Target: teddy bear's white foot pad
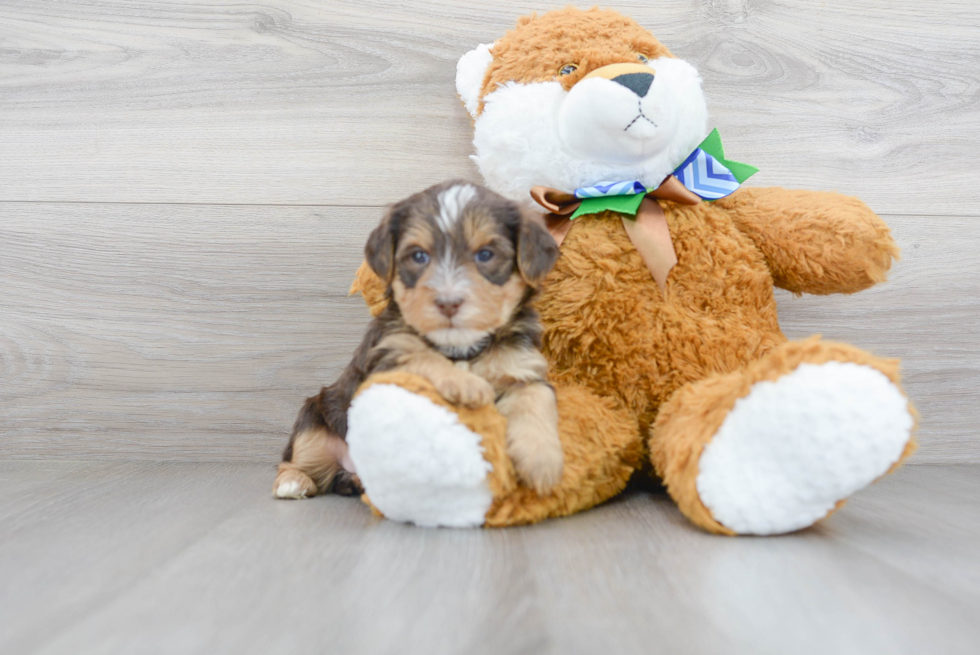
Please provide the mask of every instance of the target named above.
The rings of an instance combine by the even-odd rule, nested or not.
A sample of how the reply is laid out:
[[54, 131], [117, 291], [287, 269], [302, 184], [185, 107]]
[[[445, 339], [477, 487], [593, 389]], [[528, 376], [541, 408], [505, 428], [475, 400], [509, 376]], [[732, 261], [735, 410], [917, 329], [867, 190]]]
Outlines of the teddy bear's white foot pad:
[[453, 412], [403, 388], [388, 384], [374, 384], [356, 397], [349, 408], [347, 441], [350, 455], [362, 484], [372, 503], [389, 519], [414, 523], [422, 526], [473, 527], [482, 525], [493, 498], [486, 479], [491, 466], [483, 457], [481, 438], [462, 424]]
[[915, 424], [904, 395], [885, 375], [871, 367], [852, 363], [830, 362], [822, 364], [804, 364], [773, 382], [765, 381], [754, 384], [748, 395], [738, 400], [711, 442], [707, 444], [700, 458], [696, 485], [701, 500], [718, 522], [739, 534], [779, 534], [807, 527], [827, 515], [838, 502], [883, 475], [901, 457]]

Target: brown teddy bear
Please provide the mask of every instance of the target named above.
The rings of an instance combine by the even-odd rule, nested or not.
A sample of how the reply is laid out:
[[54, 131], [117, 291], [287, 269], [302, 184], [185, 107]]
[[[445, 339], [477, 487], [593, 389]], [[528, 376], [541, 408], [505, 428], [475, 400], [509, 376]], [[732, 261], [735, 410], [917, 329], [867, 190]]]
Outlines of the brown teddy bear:
[[[899, 387], [898, 361], [881, 359], [852, 346], [819, 340], [788, 341], [779, 328], [773, 287], [813, 294], [854, 293], [883, 280], [898, 251], [884, 222], [857, 199], [821, 192], [739, 187], [752, 168], [726, 159], [716, 132], [706, 140], [708, 113], [698, 73], [632, 20], [613, 11], [564, 9], [521, 19], [510, 33], [465, 55], [458, 64], [457, 91], [474, 120], [475, 160], [491, 189], [540, 211], [543, 206], [562, 252], [536, 303], [544, 326], [543, 346], [558, 399], [565, 468], [560, 485], [545, 496], [521, 485], [506, 454], [506, 426], [493, 407], [475, 410], [452, 407], [424, 380], [394, 373], [370, 378], [350, 408], [350, 454], [373, 506], [389, 518], [427, 525], [513, 525], [578, 512], [619, 494], [633, 474], [655, 472], [686, 517], [709, 531], [728, 534], [777, 534], [804, 528], [832, 513], [847, 497], [898, 466], [914, 449], [915, 412]], [[386, 302], [380, 281], [363, 265], [354, 284], [376, 313]]]

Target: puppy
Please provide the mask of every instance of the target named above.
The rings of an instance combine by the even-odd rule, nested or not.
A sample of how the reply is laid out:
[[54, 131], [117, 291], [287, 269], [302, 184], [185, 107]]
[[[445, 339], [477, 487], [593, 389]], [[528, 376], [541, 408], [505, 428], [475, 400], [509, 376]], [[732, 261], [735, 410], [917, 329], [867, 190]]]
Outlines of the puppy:
[[426, 377], [448, 402], [474, 408], [494, 403], [507, 420], [507, 447], [520, 478], [542, 494], [558, 484], [563, 470], [563, 453], [557, 430], [557, 407], [553, 389], [546, 380], [547, 362], [539, 351], [541, 327], [530, 304], [538, 285], [559, 257], [556, 243], [540, 222], [523, 214], [516, 204], [485, 188], [457, 180], [429, 188], [393, 205], [369, 239], [365, 249], [367, 263], [387, 285], [388, 306], [371, 324], [351, 363], [336, 382], [307, 400], [296, 421], [274, 485], [274, 494], [281, 498], [302, 498], [328, 492], [350, 495], [362, 492], [346, 447], [347, 411], [356, 388], [373, 372], [400, 370]]

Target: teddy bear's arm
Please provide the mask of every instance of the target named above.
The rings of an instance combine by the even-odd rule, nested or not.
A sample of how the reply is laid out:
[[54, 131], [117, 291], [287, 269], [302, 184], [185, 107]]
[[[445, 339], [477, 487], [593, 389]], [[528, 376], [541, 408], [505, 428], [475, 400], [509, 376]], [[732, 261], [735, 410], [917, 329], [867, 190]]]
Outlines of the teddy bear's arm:
[[729, 211], [737, 227], [754, 241], [763, 254], [774, 278], [775, 285], [795, 293], [827, 294], [857, 292], [884, 280], [893, 260], [898, 258], [898, 249], [885, 222], [858, 199], [833, 193], [775, 188], [745, 188], [715, 203]]
[[360, 293], [364, 299], [372, 316], [378, 316], [387, 305], [388, 301], [386, 294], [385, 282], [375, 273], [365, 261], [360, 266], [355, 274], [355, 278], [349, 291], [349, 295]]

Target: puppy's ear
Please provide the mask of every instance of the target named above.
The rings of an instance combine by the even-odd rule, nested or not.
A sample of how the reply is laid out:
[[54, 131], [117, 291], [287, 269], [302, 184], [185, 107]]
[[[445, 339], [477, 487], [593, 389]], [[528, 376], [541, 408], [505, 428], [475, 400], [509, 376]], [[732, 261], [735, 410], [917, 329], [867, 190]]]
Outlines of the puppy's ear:
[[379, 226], [372, 231], [365, 246], [365, 257], [368, 264], [378, 277], [390, 284], [393, 279], [395, 270], [394, 259], [398, 235], [405, 211], [401, 202], [389, 207]]
[[529, 285], [535, 286], [542, 281], [557, 261], [559, 254], [559, 247], [540, 219], [526, 211], [522, 211], [521, 223], [518, 233], [517, 256], [517, 263], [520, 274]]

